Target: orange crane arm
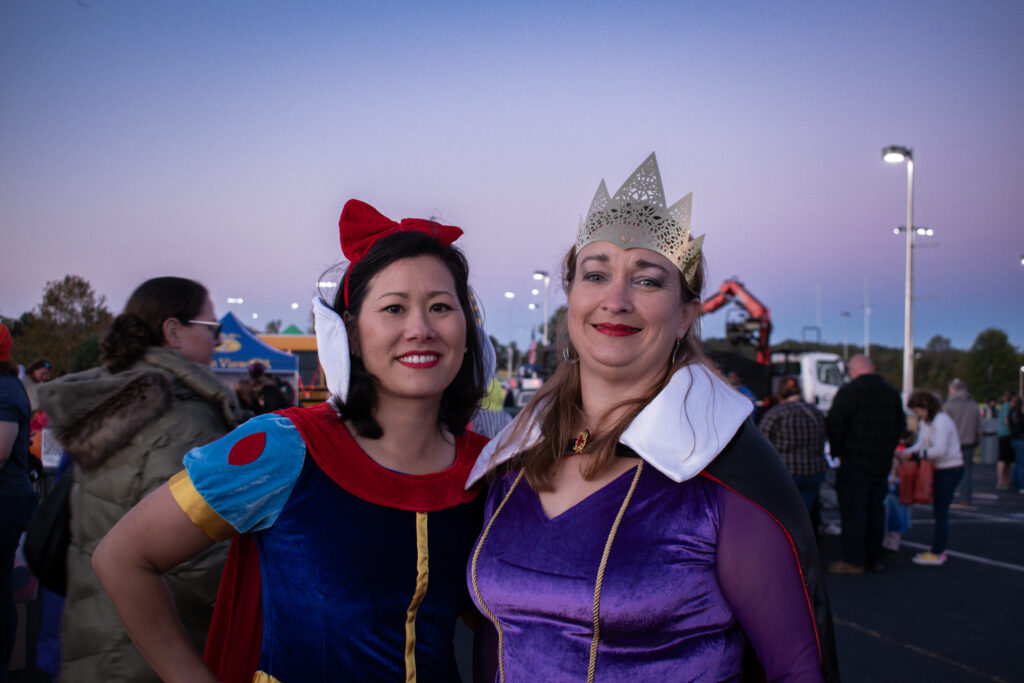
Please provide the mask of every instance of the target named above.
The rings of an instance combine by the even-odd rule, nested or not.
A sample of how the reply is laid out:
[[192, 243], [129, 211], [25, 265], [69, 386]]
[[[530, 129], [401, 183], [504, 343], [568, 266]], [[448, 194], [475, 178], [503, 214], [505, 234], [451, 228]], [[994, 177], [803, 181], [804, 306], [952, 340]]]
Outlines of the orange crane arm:
[[702, 307], [702, 314], [708, 314], [735, 300], [748, 314], [751, 318], [759, 323], [759, 329], [757, 349], [757, 362], [765, 364], [770, 363], [770, 349], [769, 338], [772, 325], [769, 309], [747, 290], [741, 282], [729, 279], [725, 281], [714, 295], [704, 300]]

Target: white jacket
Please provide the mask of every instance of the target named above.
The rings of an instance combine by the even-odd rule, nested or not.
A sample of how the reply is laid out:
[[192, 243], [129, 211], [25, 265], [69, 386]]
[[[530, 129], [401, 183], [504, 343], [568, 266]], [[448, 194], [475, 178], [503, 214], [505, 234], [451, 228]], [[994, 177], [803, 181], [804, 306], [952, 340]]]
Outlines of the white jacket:
[[906, 450], [910, 453], [927, 453], [927, 458], [935, 462], [936, 469], [948, 469], [964, 465], [959, 436], [954, 422], [947, 414], [940, 412], [929, 422], [919, 419], [919, 429], [918, 438], [915, 444]]

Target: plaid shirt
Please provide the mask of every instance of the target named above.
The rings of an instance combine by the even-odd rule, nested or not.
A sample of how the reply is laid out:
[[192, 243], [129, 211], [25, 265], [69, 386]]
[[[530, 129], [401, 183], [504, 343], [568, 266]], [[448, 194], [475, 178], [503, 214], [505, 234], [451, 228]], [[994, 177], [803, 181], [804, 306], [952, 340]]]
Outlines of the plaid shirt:
[[780, 403], [763, 414], [758, 428], [772, 442], [792, 476], [812, 476], [824, 473], [827, 469], [827, 463], [824, 457], [824, 446], [826, 438], [826, 428], [824, 415], [818, 410], [801, 399]]

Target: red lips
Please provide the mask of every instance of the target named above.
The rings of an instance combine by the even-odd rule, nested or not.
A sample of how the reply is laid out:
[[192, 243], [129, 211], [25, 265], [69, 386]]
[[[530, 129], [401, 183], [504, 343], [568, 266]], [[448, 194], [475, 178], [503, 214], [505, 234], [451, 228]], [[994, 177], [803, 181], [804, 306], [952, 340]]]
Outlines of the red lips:
[[640, 331], [640, 328], [618, 324], [598, 324], [593, 326], [597, 331], [610, 336], [624, 337], [634, 334]]

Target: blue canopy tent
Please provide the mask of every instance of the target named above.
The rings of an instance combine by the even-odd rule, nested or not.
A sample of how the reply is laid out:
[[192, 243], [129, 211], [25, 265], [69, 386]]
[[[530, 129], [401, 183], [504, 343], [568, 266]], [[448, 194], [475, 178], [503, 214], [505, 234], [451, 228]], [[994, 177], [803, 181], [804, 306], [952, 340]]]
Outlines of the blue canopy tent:
[[269, 346], [248, 330], [244, 324], [233, 313], [228, 312], [220, 320], [222, 327], [222, 343], [216, 349], [210, 364], [211, 369], [226, 386], [233, 388], [237, 382], [248, 377], [248, 364], [255, 360], [262, 364], [267, 372], [290, 384], [293, 390], [292, 395], [298, 395], [294, 390], [298, 382], [298, 358], [290, 353]]

